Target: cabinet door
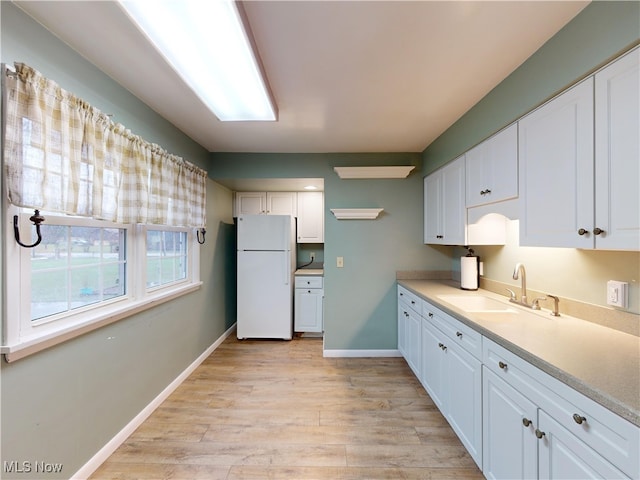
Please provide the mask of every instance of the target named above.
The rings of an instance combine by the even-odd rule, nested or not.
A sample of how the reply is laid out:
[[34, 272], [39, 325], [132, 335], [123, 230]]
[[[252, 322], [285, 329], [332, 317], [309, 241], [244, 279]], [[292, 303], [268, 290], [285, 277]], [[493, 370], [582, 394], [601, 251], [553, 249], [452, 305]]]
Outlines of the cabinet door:
[[249, 215], [266, 214], [266, 192], [236, 192], [235, 197], [235, 216], [244, 215]]
[[517, 124], [513, 124], [472, 149], [465, 154], [466, 172], [466, 207], [472, 207], [518, 197], [518, 163]]
[[442, 227], [442, 215], [441, 211], [442, 207], [441, 203], [442, 193], [442, 176], [440, 170], [424, 178], [424, 244], [439, 244], [443, 242]]
[[422, 350], [421, 380], [423, 385], [436, 405], [442, 413], [446, 416], [446, 405], [444, 396], [445, 372], [445, 357], [440, 346], [444, 344], [443, 340], [444, 336], [425, 319], [423, 319], [421, 332]]
[[539, 414], [539, 429], [541, 437], [539, 441], [539, 479], [546, 479], [563, 480], [570, 479], [580, 480], [593, 479], [624, 479], [629, 478], [563, 427], [545, 412], [541, 410]]
[[323, 192], [299, 192], [297, 202], [298, 219], [297, 228], [297, 243], [324, 243], [324, 196]]
[[640, 178], [640, 77], [639, 73], [640, 55], [639, 47], [595, 74], [595, 146], [595, 188], [596, 194], [595, 217], [595, 227], [605, 231], [596, 237], [596, 248], [615, 250], [640, 250], [640, 190], [637, 183]]
[[529, 246], [593, 248], [594, 242], [592, 233], [594, 196], [593, 169], [593, 79], [589, 78], [555, 98], [519, 121], [520, 246]]
[[266, 194], [267, 214], [272, 215], [289, 215], [296, 216], [297, 212], [297, 196], [296, 192], [267, 192]]
[[444, 237], [442, 243], [446, 245], [466, 245], [466, 218], [465, 195], [465, 161], [463, 155], [443, 168], [442, 173], [443, 177], [442, 182], [442, 228]]
[[323, 289], [295, 289], [295, 308], [294, 323], [296, 332], [323, 332]]
[[482, 381], [481, 362], [466, 352], [452, 341], [448, 340], [446, 346], [445, 354], [446, 358], [446, 376], [448, 387], [448, 421], [478, 466], [482, 469]]
[[428, 244], [464, 245], [466, 240], [465, 176], [465, 162], [463, 155], [441, 169], [424, 178], [424, 242]]
[[409, 309], [407, 305], [403, 303], [399, 303], [398, 306], [398, 350], [406, 360], [407, 359], [406, 346], [406, 325], [408, 321], [408, 311]]
[[537, 407], [529, 400], [487, 368], [483, 367], [483, 473], [487, 479], [536, 479], [538, 474], [537, 465], [537, 439], [534, 433], [536, 427]]
[[408, 362], [417, 378], [420, 379], [421, 365], [421, 352], [422, 348], [421, 341], [421, 322], [422, 318], [412, 310], [408, 309], [408, 319], [406, 336], [406, 347], [408, 350]]

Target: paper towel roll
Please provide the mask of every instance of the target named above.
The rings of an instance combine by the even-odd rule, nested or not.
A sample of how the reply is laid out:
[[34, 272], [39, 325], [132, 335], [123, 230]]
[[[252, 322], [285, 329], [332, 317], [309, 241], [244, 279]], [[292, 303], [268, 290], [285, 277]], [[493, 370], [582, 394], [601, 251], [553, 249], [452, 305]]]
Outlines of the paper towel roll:
[[467, 290], [478, 290], [478, 256], [465, 256], [461, 258], [461, 288]]

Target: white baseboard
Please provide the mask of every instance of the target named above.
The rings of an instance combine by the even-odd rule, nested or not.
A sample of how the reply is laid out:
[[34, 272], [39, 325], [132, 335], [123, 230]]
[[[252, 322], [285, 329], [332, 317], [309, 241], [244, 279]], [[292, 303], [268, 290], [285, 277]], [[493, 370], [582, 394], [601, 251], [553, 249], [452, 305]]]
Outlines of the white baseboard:
[[379, 350], [365, 350], [351, 349], [347, 350], [331, 349], [325, 349], [323, 352], [323, 357], [344, 358], [354, 358], [377, 357], [402, 357], [401, 353], [397, 349]]
[[236, 324], [234, 324], [181, 373], [156, 397], [104, 446], [84, 465], [71, 477], [71, 480], [85, 480], [99, 468], [104, 462], [153, 412], [199, 365], [215, 351], [218, 347], [236, 328]]

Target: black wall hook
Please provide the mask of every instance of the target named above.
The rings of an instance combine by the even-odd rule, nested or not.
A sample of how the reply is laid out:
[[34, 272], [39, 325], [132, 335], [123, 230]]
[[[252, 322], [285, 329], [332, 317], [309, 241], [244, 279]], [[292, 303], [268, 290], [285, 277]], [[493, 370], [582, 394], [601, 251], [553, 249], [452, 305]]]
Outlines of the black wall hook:
[[20, 237], [18, 223], [19, 218], [18, 215], [14, 215], [14, 234], [16, 242], [21, 246], [25, 248], [33, 248], [37, 246], [42, 241], [42, 237], [40, 229], [40, 224], [45, 221], [45, 218], [40, 214], [39, 210], [35, 209], [34, 214], [28, 219], [36, 226], [36, 230], [37, 238], [36, 242], [31, 245], [27, 245], [21, 242]]
[[[205, 242], [205, 236], [206, 232], [205, 228], [201, 228], [196, 230], [197, 240], [199, 244], [204, 244]], [[199, 236], [202, 234], [202, 237]]]

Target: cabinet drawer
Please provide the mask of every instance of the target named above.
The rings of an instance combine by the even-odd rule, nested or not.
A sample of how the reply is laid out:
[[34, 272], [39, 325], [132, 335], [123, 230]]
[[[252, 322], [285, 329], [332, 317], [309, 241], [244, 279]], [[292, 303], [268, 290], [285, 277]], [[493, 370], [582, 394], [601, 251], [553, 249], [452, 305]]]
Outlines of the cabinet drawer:
[[295, 276], [295, 288], [323, 288], [323, 277], [317, 276]]
[[459, 321], [453, 317], [435, 307], [428, 302], [423, 301], [422, 308], [422, 316], [427, 319], [431, 320], [433, 324], [470, 354], [480, 360], [482, 359], [482, 335], [478, 332]]
[[501, 346], [485, 338], [483, 342], [483, 361], [485, 365], [536, 404], [562, 426], [621, 470], [632, 478], [640, 478], [640, 460], [638, 454], [640, 450], [640, 429], [634, 425], [560, 381], [552, 377]]
[[421, 308], [422, 300], [418, 296], [402, 286], [398, 286], [398, 303], [403, 302], [407, 304], [411, 309], [419, 315], [421, 314]]

